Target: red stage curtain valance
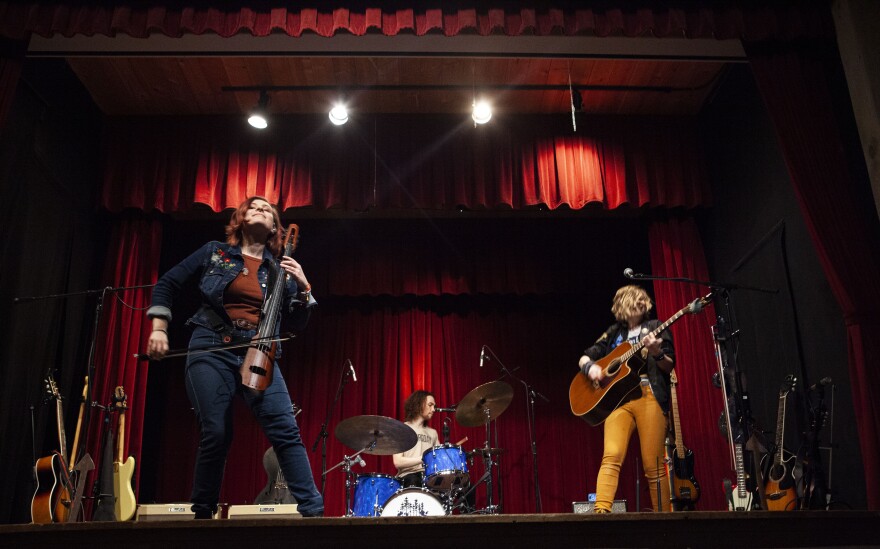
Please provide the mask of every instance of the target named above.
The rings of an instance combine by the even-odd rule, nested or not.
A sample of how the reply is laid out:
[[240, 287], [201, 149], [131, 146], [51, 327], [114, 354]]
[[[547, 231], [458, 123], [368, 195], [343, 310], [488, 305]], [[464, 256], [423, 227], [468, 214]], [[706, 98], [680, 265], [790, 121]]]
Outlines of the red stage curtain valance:
[[335, 129], [324, 118], [280, 118], [266, 134], [254, 134], [239, 119], [115, 119], [108, 121], [104, 149], [105, 171], [100, 205], [112, 211], [130, 208], [168, 212], [188, 211], [197, 202], [218, 211], [237, 206], [247, 195], [264, 195], [285, 210], [293, 207], [334, 208], [362, 211], [372, 208], [389, 209], [521, 208], [544, 205], [552, 209], [564, 206], [579, 210], [591, 203], [610, 210], [626, 205], [637, 207], [693, 208], [711, 203], [695, 122], [677, 119], [588, 119], [584, 129], [575, 134], [557, 117], [529, 118], [477, 128], [450, 117], [423, 117], [387, 116]]
[[359, 36], [371, 33], [392, 36], [400, 34], [455, 36], [461, 34], [493, 35], [608, 35], [766, 40], [783, 40], [834, 33], [817, 13], [816, 3], [805, 4], [772, 2], [717, 6], [710, 2], [700, 5], [657, 6], [652, 2], [619, 2], [620, 6], [584, 7], [565, 1], [549, 7], [535, 6], [536, 2], [505, 2], [503, 7], [474, 7], [475, 2], [445, 2], [425, 7], [408, 7], [402, 2], [371, 8], [358, 1], [323, 3], [318, 7], [292, 7], [283, 2], [214, 3], [197, 1], [190, 5], [155, 0], [150, 2], [106, 6], [75, 2], [0, 2], [0, 35], [20, 39], [32, 33], [43, 36], [84, 34], [113, 36], [123, 34], [141, 38], [154, 34], [177, 37], [187, 34], [211, 33], [226, 37], [241, 33], [259, 36], [280, 33], [296, 37], [308, 32], [323, 36], [347, 33]]

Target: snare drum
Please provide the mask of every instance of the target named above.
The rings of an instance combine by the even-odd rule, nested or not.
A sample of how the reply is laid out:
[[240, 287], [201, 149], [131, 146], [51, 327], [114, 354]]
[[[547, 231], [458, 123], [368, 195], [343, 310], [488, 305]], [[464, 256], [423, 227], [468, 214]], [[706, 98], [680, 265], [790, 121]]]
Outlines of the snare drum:
[[419, 488], [413, 487], [400, 490], [391, 497], [385, 504], [381, 513], [381, 517], [406, 516], [442, 516], [447, 514], [445, 509], [439, 498], [424, 488]]
[[352, 516], [361, 517], [376, 517], [381, 515], [383, 504], [400, 489], [400, 483], [392, 476], [381, 474], [360, 474], [357, 480], [352, 508]]
[[425, 486], [429, 489], [437, 491], [445, 491], [457, 487], [467, 486], [469, 478], [466, 460], [467, 456], [460, 446], [452, 445], [448, 443], [431, 448], [423, 453], [422, 460], [425, 465]]

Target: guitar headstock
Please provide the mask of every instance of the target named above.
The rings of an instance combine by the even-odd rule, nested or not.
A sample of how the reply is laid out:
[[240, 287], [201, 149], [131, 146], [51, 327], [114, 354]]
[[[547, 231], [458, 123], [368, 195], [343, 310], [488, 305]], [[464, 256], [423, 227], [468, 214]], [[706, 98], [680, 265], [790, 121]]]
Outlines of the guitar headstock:
[[786, 376], [786, 377], [782, 384], [781, 383], [779, 394], [780, 398], [784, 398], [790, 392], [794, 390], [796, 383], [797, 379], [794, 375], [790, 374]]
[[677, 385], [677, 377], [675, 373], [674, 369], [670, 371], [670, 384], [674, 386]]
[[705, 296], [701, 298], [696, 299], [687, 306], [687, 312], [693, 314], [701, 312], [703, 308], [711, 302], [714, 294], [710, 292], [710, 293]]
[[128, 406], [127, 405], [127, 396], [122, 386], [117, 386], [114, 392], [113, 401], [114, 407], [118, 410], [126, 410]]
[[61, 396], [56, 382], [53, 377], [51, 373], [47, 374], [46, 381], [46, 386], [47, 394], [48, 398], [54, 399], [60, 401], [61, 401]]
[[299, 228], [297, 224], [290, 224], [286, 232], [282, 247], [282, 256], [291, 256], [298, 244], [299, 238]]

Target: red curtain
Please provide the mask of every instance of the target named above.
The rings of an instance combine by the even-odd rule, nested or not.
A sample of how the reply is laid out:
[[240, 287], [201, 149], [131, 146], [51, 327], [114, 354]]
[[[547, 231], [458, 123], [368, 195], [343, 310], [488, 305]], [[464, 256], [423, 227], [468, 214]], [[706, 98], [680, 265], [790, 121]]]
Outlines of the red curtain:
[[873, 370], [880, 361], [880, 339], [867, 336], [878, 331], [880, 304], [880, 255], [880, 228], [859, 146], [854, 144], [850, 100], [835, 90], [836, 83], [845, 81], [834, 43], [819, 43], [808, 47], [770, 47], [751, 43], [747, 49], [759, 89], [768, 106], [801, 210], [831, 288], [844, 314], [849, 342], [849, 369], [853, 390], [853, 400], [865, 470], [866, 490], [869, 508], [880, 509], [880, 440], [880, 379]]
[[[494, 358], [479, 366], [480, 346], [486, 343], [505, 366], [549, 399], [536, 401], [536, 427], [539, 478], [544, 512], [569, 512], [571, 501], [583, 501], [594, 488], [601, 455], [602, 428], [592, 428], [570, 413], [567, 392], [580, 351], [611, 321], [606, 307], [595, 308], [595, 303], [608, 303], [619, 278], [589, 267], [591, 254], [614, 257], [612, 250], [627, 241], [629, 247], [614, 259], [626, 264], [643, 252], [644, 233], [638, 236], [611, 224], [615, 237], [591, 238], [588, 226], [568, 227], [563, 219], [557, 226], [527, 237], [528, 228], [485, 226], [456, 234], [449, 229], [462, 224], [436, 222], [434, 233], [388, 223], [389, 231], [373, 227], [373, 236], [357, 236], [356, 228], [342, 227], [336, 236], [307, 231], [300, 249], [320, 302], [306, 332], [285, 347], [281, 368], [295, 402], [305, 410], [299, 418], [315, 477], [320, 483], [320, 448], [310, 451], [338, 387], [345, 359], [352, 359], [359, 382], [349, 382], [328, 426], [328, 468], [356, 450], [344, 446], [334, 435], [335, 426], [343, 419], [371, 413], [400, 419], [403, 401], [414, 388], [430, 388], [441, 406], [455, 404], [476, 387], [500, 377], [499, 363]], [[183, 390], [181, 366], [169, 363], [156, 372], [151, 421], [162, 426], [153, 462], [166, 465], [157, 473], [156, 501], [186, 501], [190, 489], [197, 428]], [[498, 421], [504, 512], [529, 513], [535, 510], [525, 387], [508, 377], [515, 397]], [[237, 401], [234, 440], [220, 501], [232, 504], [250, 503], [267, 481], [259, 463], [268, 444], [248, 411]], [[714, 362], [702, 353], [707, 344], [711, 350], [710, 318], [706, 314], [681, 321], [676, 337], [682, 375], [682, 403], [694, 409], [720, 410], [709, 381]], [[705, 479], [720, 478], [717, 469], [727, 463], [714, 413], [698, 419], [689, 414], [684, 424], [688, 445], [697, 452], [697, 475]], [[652, 246], [675, 249], [686, 265], [706, 265], [694, 240], [693, 223], [669, 223], [652, 230]], [[462, 274], [443, 265], [480, 260], [457, 256], [474, 235], [500, 249], [479, 262], [482, 267]], [[344, 476], [338, 469], [327, 476], [327, 514], [339, 516], [344, 512]], [[642, 468], [631, 457], [624, 466], [618, 495], [635, 511], [636, 479]], [[381, 243], [395, 251], [401, 263], [419, 264], [431, 253], [438, 259], [417, 269], [386, 265], [380, 257], [377, 268], [366, 259]], [[450, 442], [467, 437], [466, 451], [484, 445], [485, 429], [463, 427], [453, 421]], [[395, 473], [390, 457], [367, 456], [367, 467], [356, 473]], [[707, 481], [700, 509], [723, 509], [723, 499]], [[697, 295], [658, 295], [658, 301], [674, 311]], [[667, 258], [651, 258], [656, 272], [675, 267]], [[484, 473], [479, 458], [468, 466], [475, 479]], [[409, 287], [385, 283], [384, 279], [416, 279]], [[641, 480], [640, 507], [648, 507], [647, 485]], [[440, 431], [445, 415], [437, 413], [432, 425]], [[346, 235], [356, 240], [349, 248], [338, 247]], [[465, 282], [458, 296], [444, 290], [459, 288], [457, 278]], [[478, 504], [485, 504], [485, 488], [478, 488]], [[339, 279], [320, 274], [321, 269], [339, 273]], [[510, 276], [510, 272], [534, 264], [521, 275]], [[340, 284], [344, 278], [364, 279], [359, 283]], [[717, 449], [721, 456], [713, 468], [712, 451]], [[382, 280], [370, 274], [375, 268], [385, 273]], [[348, 253], [364, 245], [363, 257]], [[675, 269], [674, 273], [695, 275], [697, 271]], [[319, 249], [308, 249], [308, 233]], [[186, 330], [171, 334], [185, 342]], [[555, 255], [558, 261], [544, 263], [545, 258]]]
[[[150, 326], [144, 312], [150, 303], [150, 287], [110, 292], [104, 294], [102, 321], [98, 337], [96, 359], [96, 379], [91, 379], [93, 400], [101, 404], [111, 403], [116, 387], [122, 386], [127, 397], [126, 425], [123, 446], [123, 461], [129, 456], [134, 457], [136, 467], [133, 482], [136, 494], [141, 464], [141, 452], [147, 390], [148, 362], [138, 362], [132, 355], [142, 351]], [[125, 288], [154, 283], [157, 277], [158, 261], [161, 250], [161, 225], [157, 222], [146, 219], [141, 214], [131, 213], [117, 223], [111, 236], [104, 278], [110, 288]], [[102, 468], [102, 446], [105, 416], [96, 410], [91, 416], [87, 450], [96, 462], [96, 469], [91, 476], [93, 480]], [[117, 445], [114, 449], [114, 460], [117, 459], [119, 414], [112, 414], [111, 425]]]
[[[676, 374], [678, 382], [677, 390], [681, 429], [685, 446], [693, 450], [695, 457], [695, 477], [699, 483], [702, 479], [699, 509], [725, 509], [726, 505], [719, 480], [726, 477], [736, 482], [725, 437], [719, 432], [718, 420], [723, 408], [722, 394], [712, 384], [712, 376], [718, 369], [714, 351], [711, 327], [715, 323], [714, 306], [710, 306], [699, 314], [686, 315], [671, 327], [676, 349]], [[697, 280], [710, 280], [702, 245], [696, 225], [692, 219], [677, 220], [673, 219], [666, 222], [654, 222], [649, 231], [652, 271], [656, 276], [689, 278]], [[709, 294], [708, 289], [702, 286], [664, 281], [654, 281], [658, 318], [667, 319], [695, 299]]]
[[627, 3], [611, 7], [569, 9], [567, 1], [561, 6], [535, 7], [535, 2], [507, 2], [504, 7], [474, 7], [475, 2], [443, 2], [443, 7], [384, 8], [366, 6], [361, 1], [350, 7], [314, 7], [292, 8], [282, 2], [264, 2], [254, 9], [253, 3], [220, 3], [222, 8], [203, 4], [188, 6], [154, 0], [148, 3], [111, 6], [85, 5], [79, 2], [58, 2], [50, 4], [0, 1], [0, 35], [22, 39], [29, 31], [42, 36], [83, 34], [114, 36], [121, 33], [144, 39], [153, 33], [176, 37], [188, 34], [212, 33], [225, 37], [246, 33], [258, 36], [281, 33], [296, 37], [306, 33], [328, 36], [346, 32], [360, 37], [368, 33], [454, 36], [461, 34], [538, 35], [655, 36], [660, 37], [780, 39], [787, 40], [804, 35], [811, 36], [832, 32], [827, 20], [818, 15], [814, 2], [803, 5], [767, 2], [763, 5], [721, 6], [705, 5], [657, 6], [653, 2]]
[[278, 203], [283, 209], [306, 206], [319, 209], [343, 208], [348, 210], [387, 209], [520, 208], [543, 205], [554, 209], [564, 206], [577, 210], [592, 204], [607, 208], [653, 206], [693, 208], [710, 202], [696, 126], [693, 120], [637, 119], [612, 120], [599, 117], [590, 120], [589, 128], [576, 135], [557, 117], [527, 118], [478, 129], [445, 117], [386, 116], [347, 126], [344, 133], [317, 117], [279, 119], [267, 134], [244, 132], [238, 119], [203, 119], [198, 122], [169, 119], [114, 119], [108, 122], [104, 148], [105, 170], [100, 203], [112, 212], [128, 208], [173, 212], [186, 211], [198, 202], [218, 211], [236, 206], [248, 195], [261, 194]]

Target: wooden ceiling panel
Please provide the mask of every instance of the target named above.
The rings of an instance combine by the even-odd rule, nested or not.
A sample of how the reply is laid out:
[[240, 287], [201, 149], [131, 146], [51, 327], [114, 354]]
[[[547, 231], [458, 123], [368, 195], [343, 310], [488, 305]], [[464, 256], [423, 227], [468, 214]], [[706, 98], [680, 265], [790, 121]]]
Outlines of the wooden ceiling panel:
[[[424, 89], [349, 90], [345, 93], [357, 111], [383, 113], [459, 113], [468, 111], [474, 92], [490, 99], [500, 113], [543, 113], [566, 112], [571, 108], [568, 89], [498, 89], [498, 86], [546, 86], [567, 87], [570, 73], [573, 86], [621, 86], [627, 89], [582, 91], [585, 112], [600, 114], [625, 114], [685, 115], [698, 113], [711, 91], [725, 63], [712, 61], [538, 58], [343, 57], [325, 56], [303, 57], [280, 56], [262, 57], [94, 57], [69, 57], [68, 62], [103, 112], [113, 115], [196, 115], [245, 113], [255, 105], [260, 95], [255, 91], [223, 91], [224, 87], [282, 86], [296, 88], [325, 85], [326, 90], [290, 89], [271, 93], [270, 111], [282, 113], [324, 113], [346, 87], [385, 86], [417, 86]], [[644, 90], [645, 87], [673, 88], [669, 91]]]

